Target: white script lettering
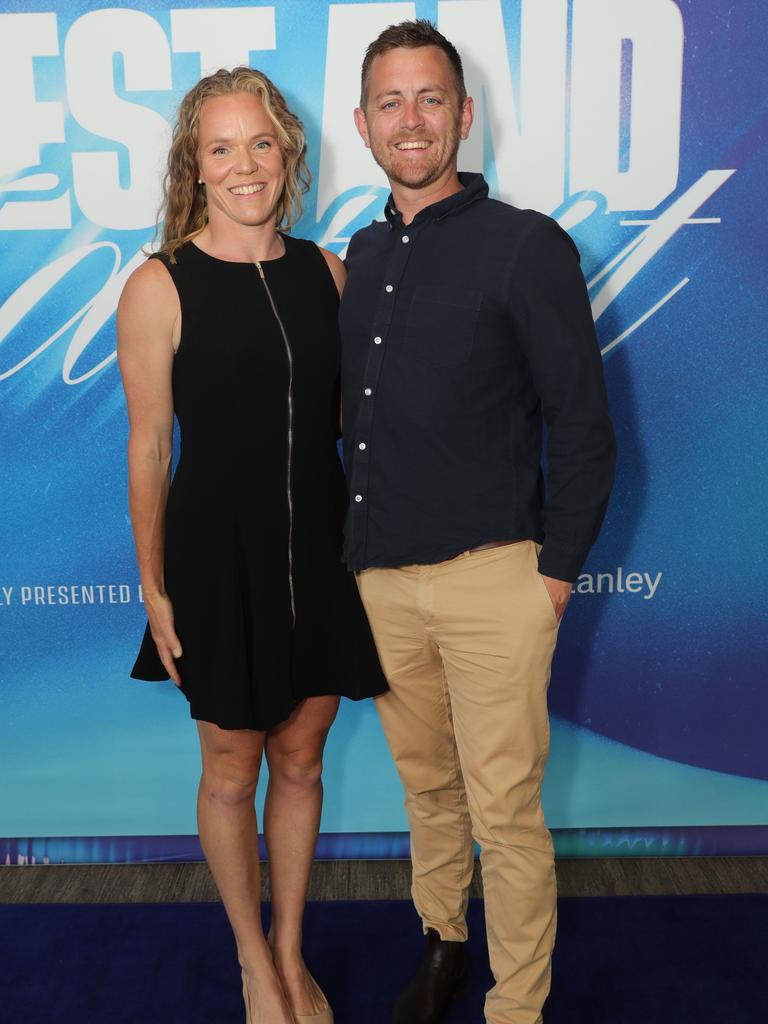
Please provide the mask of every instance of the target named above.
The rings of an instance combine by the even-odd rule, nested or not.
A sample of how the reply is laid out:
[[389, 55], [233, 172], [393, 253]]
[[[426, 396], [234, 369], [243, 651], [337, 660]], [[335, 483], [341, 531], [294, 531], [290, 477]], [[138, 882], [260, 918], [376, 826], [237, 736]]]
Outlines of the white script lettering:
[[625, 574], [623, 567], [619, 566], [614, 572], [584, 573], [579, 576], [572, 587], [572, 593], [576, 594], [629, 593], [634, 594], [643, 592], [643, 600], [652, 600], [657, 592], [663, 574], [661, 570], [653, 576], [647, 572], [630, 572]]

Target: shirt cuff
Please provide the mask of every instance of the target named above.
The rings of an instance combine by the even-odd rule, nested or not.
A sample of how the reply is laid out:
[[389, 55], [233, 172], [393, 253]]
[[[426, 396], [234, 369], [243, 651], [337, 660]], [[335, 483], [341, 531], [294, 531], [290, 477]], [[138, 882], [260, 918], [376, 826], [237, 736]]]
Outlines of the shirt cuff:
[[542, 575], [566, 582], [573, 583], [578, 577], [585, 559], [588, 552], [580, 549], [576, 549], [571, 545], [567, 545], [554, 539], [545, 539], [539, 556], [538, 569]]

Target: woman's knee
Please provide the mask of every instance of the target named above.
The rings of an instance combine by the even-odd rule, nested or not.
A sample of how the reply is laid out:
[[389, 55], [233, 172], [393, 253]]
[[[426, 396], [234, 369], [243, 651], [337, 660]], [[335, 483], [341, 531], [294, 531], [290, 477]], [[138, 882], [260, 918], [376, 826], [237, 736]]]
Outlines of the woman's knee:
[[205, 759], [201, 783], [201, 790], [206, 797], [226, 806], [236, 806], [246, 803], [253, 803], [259, 778], [259, 764], [254, 762], [253, 758], [214, 757]]
[[229, 732], [207, 722], [197, 722], [201, 745], [202, 765], [201, 794], [222, 804], [234, 806], [254, 800], [263, 754], [264, 732]]
[[224, 806], [233, 807], [254, 802], [258, 779], [258, 775], [254, 778], [234, 772], [208, 771], [203, 772], [201, 783], [201, 789], [205, 797]]
[[271, 780], [300, 788], [312, 788], [318, 785], [321, 779], [323, 763], [322, 758], [322, 748], [284, 749], [267, 746], [267, 760]]

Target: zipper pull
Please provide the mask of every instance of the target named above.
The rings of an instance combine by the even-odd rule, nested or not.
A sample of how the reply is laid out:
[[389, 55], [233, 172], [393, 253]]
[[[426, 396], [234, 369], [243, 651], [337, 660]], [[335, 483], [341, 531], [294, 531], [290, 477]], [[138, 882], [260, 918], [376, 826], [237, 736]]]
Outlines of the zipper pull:
[[255, 265], [262, 280], [263, 281], [265, 280], [265, 276], [260, 262], [256, 260]]

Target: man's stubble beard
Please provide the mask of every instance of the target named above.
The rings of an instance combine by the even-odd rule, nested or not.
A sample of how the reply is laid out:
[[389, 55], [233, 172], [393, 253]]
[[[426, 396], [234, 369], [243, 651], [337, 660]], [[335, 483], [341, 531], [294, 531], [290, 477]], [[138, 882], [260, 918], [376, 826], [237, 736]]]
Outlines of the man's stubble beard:
[[[434, 165], [425, 169], [421, 177], [416, 179], [406, 177], [398, 173], [396, 159], [390, 160], [388, 144], [380, 148], [371, 141], [371, 153], [376, 163], [385, 173], [389, 181], [402, 187], [412, 189], [418, 189], [427, 187], [435, 182], [444, 173], [445, 169], [455, 163], [460, 142], [460, 130], [459, 119], [457, 119], [447, 140], [447, 157]], [[406, 141], [402, 139], [397, 141]]]

